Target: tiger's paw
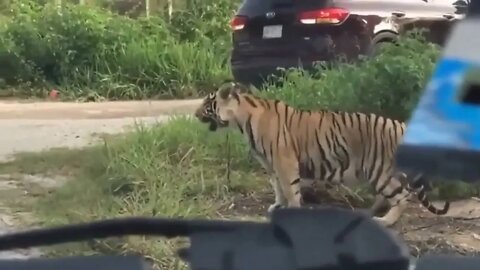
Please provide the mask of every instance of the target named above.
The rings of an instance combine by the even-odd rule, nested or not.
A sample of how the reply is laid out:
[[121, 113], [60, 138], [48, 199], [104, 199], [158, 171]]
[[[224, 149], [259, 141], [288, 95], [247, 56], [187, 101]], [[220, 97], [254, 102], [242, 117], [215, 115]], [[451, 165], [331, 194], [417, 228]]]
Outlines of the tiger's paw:
[[394, 225], [395, 223], [396, 222], [391, 220], [384, 218], [386, 217], [382, 217], [372, 216], [373, 220], [386, 227], [390, 227]]

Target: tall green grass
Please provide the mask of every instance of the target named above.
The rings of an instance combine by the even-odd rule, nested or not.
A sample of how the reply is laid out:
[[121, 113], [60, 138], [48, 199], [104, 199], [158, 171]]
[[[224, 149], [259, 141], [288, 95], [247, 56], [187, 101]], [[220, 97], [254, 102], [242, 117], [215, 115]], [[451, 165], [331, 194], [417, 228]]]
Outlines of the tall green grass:
[[174, 11], [173, 21], [167, 21], [162, 15], [135, 19], [115, 14], [105, 9], [93, 6], [80, 6], [66, 3], [61, 9], [52, 4], [41, 5], [34, 1], [22, 0], [12, 3], [12, 13], [0, 27], [0, 77], [7, 85], [27, 89], [33, 94], [41, 95], [44, 89], [55, 87], [66, 97], [85, 96], [92, 92], [97, 95], [112, 99], [137, 99], [155, 97], [187, 97], [200, 95], [231, 76], [228, 63], [230, 40], [228, 19], [233, 15], [238, 3], [225, 0], [216, 1], [210, 0], [195, 2], [195, 9]]

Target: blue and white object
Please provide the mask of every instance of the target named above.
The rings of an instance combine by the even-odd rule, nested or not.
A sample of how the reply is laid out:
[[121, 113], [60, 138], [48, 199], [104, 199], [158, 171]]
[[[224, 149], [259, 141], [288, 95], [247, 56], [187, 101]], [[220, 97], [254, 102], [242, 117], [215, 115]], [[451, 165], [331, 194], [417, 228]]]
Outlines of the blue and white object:
[[458, 22], [452, 30], [450, 37], [444, 49], [442, 58], [438, 62], [436, 69], [408, 124], [407, 129], [397, 153], [397, 166], [402, 170], [421, 172], [446, 179], [470, 181], [480, 181], [480, 35], [476, 34], [480, 26], [480, 21], [472, 18]]

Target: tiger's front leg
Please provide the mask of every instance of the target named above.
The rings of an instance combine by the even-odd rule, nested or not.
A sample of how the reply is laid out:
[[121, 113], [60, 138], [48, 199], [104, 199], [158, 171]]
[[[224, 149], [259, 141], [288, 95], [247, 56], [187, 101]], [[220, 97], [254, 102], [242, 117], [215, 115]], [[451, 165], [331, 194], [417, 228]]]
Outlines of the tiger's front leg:
[[270, 178], [270, 182], [275, 194], [275, 202], [268, 207], [268, 212], [270, 213], [276, 209], [287, 206], [287, 201], [283, 193], [278, 179], [275, 175], [271, 175]]
[[295, 157], [291, 152], [285, 152], [280, 154], [276, 161], [274, 165], [275, 172], [278, 178], [280, 186], [283, 192], [285, 198], [287, 202], [288, 207], [301, 207], [303, 204], [303, 199], [301, 191], [301, 179], [298, 165], [298, 161]]
[[251, 153], [256, 160], [260, 163], [265, 170], [266, 172], [269, 176], [269, 180], [275, 195], [275, 202], [268, 207], [268, 213], [270, 213], [276, 209], [283, 207], [287, 205], [287, 201], [283, 193], [279, 182], [278, 179], [275, 175], [272, 166], [260, 155], [255, 152], [252, 151]]

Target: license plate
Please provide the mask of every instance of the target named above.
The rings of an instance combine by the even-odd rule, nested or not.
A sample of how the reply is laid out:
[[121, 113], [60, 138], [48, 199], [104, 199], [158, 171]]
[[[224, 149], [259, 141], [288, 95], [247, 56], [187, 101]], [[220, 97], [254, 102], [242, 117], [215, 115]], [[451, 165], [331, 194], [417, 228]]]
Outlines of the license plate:
[[282, 25], [270, 25], [268, 26], [264, 26], [263, 31], [263, 37], [264, 39], [277, 38], [281, 38], [282, 36]]

